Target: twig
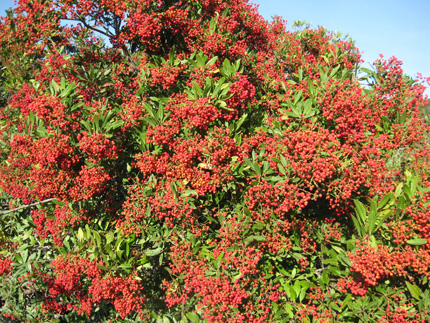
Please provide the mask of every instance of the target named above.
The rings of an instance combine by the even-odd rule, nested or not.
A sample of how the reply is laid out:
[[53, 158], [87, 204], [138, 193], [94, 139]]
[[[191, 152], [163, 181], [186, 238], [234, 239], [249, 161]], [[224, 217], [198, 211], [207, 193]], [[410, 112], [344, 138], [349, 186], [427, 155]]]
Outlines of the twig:
[[49, 198], [51, 199], [42, 200], [44, 201], [37, 202], [30, 204], [18, 207], [18, 208], [8, 210], [0, 213], [0, 215], [3, 215], [14, 212], [15, 211], [27, 208], [41, 204], [47, 203], [52, 201], [56, 199], [54, 198]]

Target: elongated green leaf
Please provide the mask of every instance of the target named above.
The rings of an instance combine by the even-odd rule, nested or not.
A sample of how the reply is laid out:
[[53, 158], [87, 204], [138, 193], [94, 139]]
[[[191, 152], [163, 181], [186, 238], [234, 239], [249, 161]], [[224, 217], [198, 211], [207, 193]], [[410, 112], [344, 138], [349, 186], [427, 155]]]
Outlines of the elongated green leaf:
[[84, 233], [82, 229], [83, 228], [79, 228], [78, 230], [77, 237], [79, 242], [82, 242], [84, 239]]
[[97, 232], [93, 232], [94, 236], [95, 239], [98, 247], [101, 247], [101, 237], [99, 233]]
[[196, 313], [192, 312], [188, 312], [186, 315], [189, 320], [194, 323], [196, 323], [200, 322], [200, 318], [199, 317]]
[[377, 207], [376, 202], [372, 200], [369, 208], [368, 219], [368, 225], [369, 233], [372, 234], [374, 229], [377, 217]]
[[414, 298], [418, 300], [420, 299], [421, 291], [419, 287], [417, 285], [413, 284], [413, 285], [408, 282], [406, 282], [406, 285], [409, 291]]
[[106, 235], [106, 245], [109, 245], [114, 239], [114, 234], [112, 231], [110, 232]]
[[206, 64], [208, 66], [212, 65], [217, 61], [218, 57], [216, 56], [212, 57]]
[[355, 227], [359, 235], [362, 235], [363, 234], [362, 230], [362, 226], [358, 220], [354, 215], [351, 215], [351, 217], [353, 221]]
[[[67, 87], [68, 88], [66, 88], [61, 92], [60, 97], [64, 98], [65, 97], [69, 96], [74, 89], [75, 89], [75, 85], [74, 83], [70, 83]], [[63, 79], [62, 80], [63, 82]]]
[[162, 252], [162, 248], [160, 247], [159, 247], [155, 249], [147, 249], [145, 252], [147, 256], [154, 256], [158, 255]]
[[394, 200], [395, 200], [395, 197], [393, 193], [391, 192], [387, 194], [381, 199], [381, 200], [378, 205], [378, 209], [382, 209], [389, 201]]
[[248, 237], [244, 240], [244, 242], [247, 246], [248, 245], [253, 241], [266, 241], [266, 238], [263, 236], [250, 236]]
[[394, 195], [395, 193], [395, 197], [399, 197], [401, 195], [403, 188], [404, 183], [403, 185], [403, 183], [399, 183], [398, 186], [397, 185]]
[[394, 212], [390, 210], [386, 210], [382, 212], [381, 212], [378, 214], [377, 223], [375, 227], [375, 231], [377, 230], [384, 224], [388, 217], [393, 216], [394, 214]]
[[357, 215], [358, 215], [357, 219], [362, 223], [360, 224], [364, 224], [367, 222], [366, 219], [367, 218], [366, 213], [366, 209], [363, 204], [359, 201], [358, 200], [354, 200], [354, 203], [356, 207], [355, 210]]
[[407, 241], [407, 244], [412, 245], [423, 245], [427, 243], [427, 240], [425, 239], [419, 238], [415, 238], [417, 239], [411, 239]]
[[340, 308], [342, 310], [347, 306], [352, 297], [352, 294], [347, 294], [346, 298], [344, 299]]

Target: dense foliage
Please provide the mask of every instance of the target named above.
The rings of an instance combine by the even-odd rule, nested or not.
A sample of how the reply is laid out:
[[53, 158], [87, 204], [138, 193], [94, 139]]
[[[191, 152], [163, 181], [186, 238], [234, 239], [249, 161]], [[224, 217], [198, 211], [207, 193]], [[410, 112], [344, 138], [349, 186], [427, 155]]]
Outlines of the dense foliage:
[[320, 28], [288, 31], [282, 18], [268, 24], [246, 0], [54, 0], [19, 0], [16, 8], [0, 21], [1, 136], [0, 141], [0, 303], [2, 317], [23, 322], [428, 322], [430, 318], [429, 278], [430, 274], [430, 174], [429, 126], [419, 108], [426, 105], [423, 82], [404, 76], [398, 59], [378, 59], [372, 69], [361, 68], [360, 53], [351, 41]]

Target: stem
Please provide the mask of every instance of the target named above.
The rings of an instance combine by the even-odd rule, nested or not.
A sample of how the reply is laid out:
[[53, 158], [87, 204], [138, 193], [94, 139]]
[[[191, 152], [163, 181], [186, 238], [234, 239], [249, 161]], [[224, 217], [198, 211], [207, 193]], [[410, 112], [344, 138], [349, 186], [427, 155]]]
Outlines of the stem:
[[26, 205], [13, 209], [8, 210], [0, 213], [0, 215], [3, 215], [11, 213], [15, 211], [16, 211], [27, 208], [41, 204], [47, 203], [52, 201], [56, 199], [57, 198], [49, 198], [51, 199], [42, 200], [44, 201], [37, 202], [30, 204]]

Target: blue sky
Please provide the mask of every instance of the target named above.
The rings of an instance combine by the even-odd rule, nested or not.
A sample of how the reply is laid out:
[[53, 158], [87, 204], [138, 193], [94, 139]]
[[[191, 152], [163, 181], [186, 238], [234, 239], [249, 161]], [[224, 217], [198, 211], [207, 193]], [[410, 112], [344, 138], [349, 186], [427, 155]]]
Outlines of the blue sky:
[[[403, 68], [405, 73], [413, 77], [419, 72], [430, 78], [430, 0], [360, 0], [356, 1], [344, 0], [250, 0], [254, 3], [259, 5], [259, 12], [267, 20], [271, 20], [271, 16], [278, 15], [287, 20], [290, 28], [294, 21], [299, 20], [311, 22], [313, 27], [324, 26], [327, 30], [337, 31], [350, 35], [362, 53], [366, 67], [382, 54], [387, 58], [394, 56], [403, 61]], [[14, 0], [0, 0], [0, 14], [5, 16], [5, 10], [14, 5]], [[430, 88], [425, 92], [430, 95]]]

